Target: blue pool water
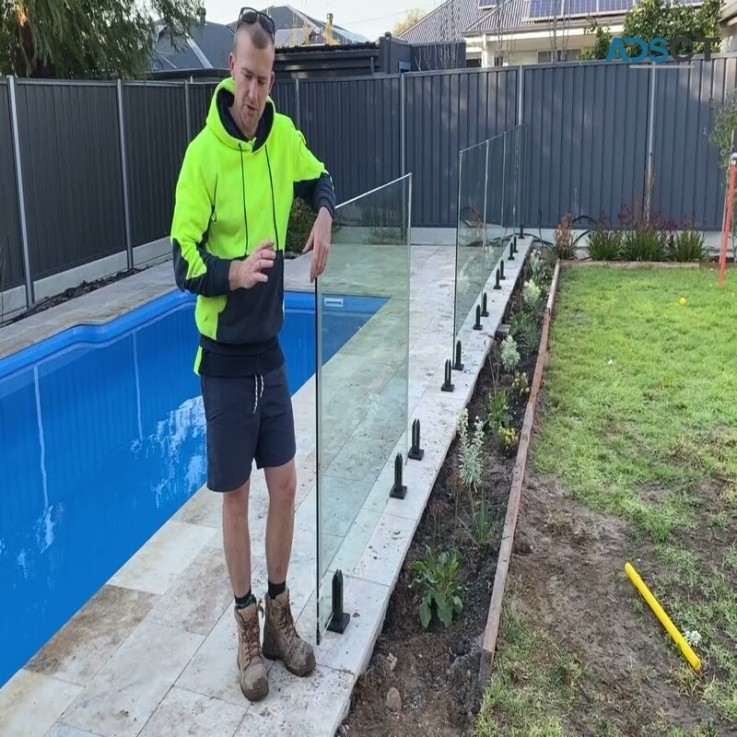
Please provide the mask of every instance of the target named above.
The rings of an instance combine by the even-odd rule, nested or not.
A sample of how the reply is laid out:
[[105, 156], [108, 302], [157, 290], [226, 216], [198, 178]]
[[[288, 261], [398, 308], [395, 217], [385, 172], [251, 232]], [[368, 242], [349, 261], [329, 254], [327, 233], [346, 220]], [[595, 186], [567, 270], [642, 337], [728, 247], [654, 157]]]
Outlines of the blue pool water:
[[[206, 482], [205, 428], [198, 377], [192, 371], [197, 339], [191, 295], [174, 292], [103, 327], [78, 327], [0, 361], [0, 686], [31, 658], [147, 540]], [[311, 377], [315, 367], [314, 294], [288, 293], [281, 341], [286, 357], [292, 395]], [[327, 356], [333, 355], [383, 304], [382, 298], [325, 298], [329, 329], [324, 336]]]

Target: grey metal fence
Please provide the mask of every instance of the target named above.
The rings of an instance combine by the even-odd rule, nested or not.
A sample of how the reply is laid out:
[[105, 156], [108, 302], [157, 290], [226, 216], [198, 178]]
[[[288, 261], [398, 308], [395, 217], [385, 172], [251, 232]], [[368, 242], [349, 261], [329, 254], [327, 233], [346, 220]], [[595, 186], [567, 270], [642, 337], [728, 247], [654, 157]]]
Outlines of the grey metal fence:
[[0, 81], [0, 294], [4, 289], [23, 283], [24, 273], [19, 218], [17, 185], [16, 181], [10, 111], [7, 82]]
[[121, 151], [118, 134], [117, 93], [115, 83], [68, 83], [25, 81], [16, 84], [18, 125], [31, 272], [36, 279], [124, 250], [126, 246]]
[[724, 178], [719, 169], [719, 152], [708, 140], [713, 127], [715, 112], [737, 88], [737, 57], [716, 58], [711, 64], [700, 63], [656, 72], [651, 111], [653, 130], [652, 160], [653, 210], [667, 219], [680, 223], [685, 218], [689, 218], [700, 227], [721, 227], [725, 193]]
[[[343, 79], [279, 80], [272, 93], [277, 109], [291, 117], [332, 173], [340, 201], [409, 172], [413, 172], [413, 226], [457, 227], [458, 151], [523, 123], [520, 223], [530, 228], [555, 228], [564, 214], [606, 216], [616, 224], [621, 209], [642, 202], [651, 181], [652, 211], [679, 223], [689, 218], [700, 229], [721, 229], [724, 183], [717, 150], [709, 141], [716, 109], [737, 87], [737, 56], [730, 54], [675, 69], [638, 69], [601, 62], [486, 69], [462, 69]], [[204, 126], [215, 86], [214, 82], [75, 82], [14, 80], [14, 110], [9, 80], [0, 82], [0, 235], [2, 288], [33, 281], [25, 278], [22, 221], [15, 152], [19, 147], [30, 272], [34, 280], [110, 254], [126, 252], [168, 234], [180, 162], [188, 143]]]
[[598, 217], [604, 213], [616, 223], [623, 203], [631, 203], [644, 195], [649, 87], [648, 70], [636, 71], [622, 65], [594, 64], [590, 65], [548, 65], [524, 70], [524, 121], [527, 126], [524, 219], [525, 225], [535, 228], [554, 227], [565, 213]]
[[517, 81], [519, 72], [517, 68], [474, 71], [458, 70], [412, 74], [405, 78], [405, 120], [406, 155], [405, 172], [413, 172], [413, 225], [455, 227], [457, 220], [458, 152], [514, 126], [517, 122]]
[[401, 105], [399, 76], [389, 76], [326, 82], [302, 79], [299, 84], [299, 125], [316, 156], [326, 163], [334, 181], [338, 200], [344, 201], [401, 176], [400, 143]]
[[187, 101], [183, 84], [175, 85], [145, 83], [122, 85], [123, 93], [124, 128], [132, 246], [136, 246], [160, 238], [169, 231], [173, 211], [175, 190], [180, 164], [189, 140], [187, 125]]

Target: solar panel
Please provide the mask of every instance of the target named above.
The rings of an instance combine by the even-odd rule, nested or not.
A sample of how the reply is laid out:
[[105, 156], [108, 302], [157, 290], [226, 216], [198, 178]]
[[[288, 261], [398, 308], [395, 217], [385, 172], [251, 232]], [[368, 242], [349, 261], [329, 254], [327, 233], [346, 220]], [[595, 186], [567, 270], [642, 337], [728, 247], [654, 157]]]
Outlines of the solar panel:
[[[622, 14], [631, 9], [635, 4], [636, 0], [529, 0], [527, 19], [543, 19], [557, 17], [595, 16], [599, 15]], [[702, 3], [704, 0], [681, 0], [686, 3], [693, 4]]]
[[561, 0], [530, 0], [529, 9], [529, 18], [547, 18], [561, 15]]
[[598, 13], [600, 14], [623, 13], [631, 9], [635, 5], [634, 0], [599, 0]]
[[597, 0], [565, 0], [564, 7], [564, 15], [568, 16], [585, 15], [589, 15], [596, 14], [597, 10]]

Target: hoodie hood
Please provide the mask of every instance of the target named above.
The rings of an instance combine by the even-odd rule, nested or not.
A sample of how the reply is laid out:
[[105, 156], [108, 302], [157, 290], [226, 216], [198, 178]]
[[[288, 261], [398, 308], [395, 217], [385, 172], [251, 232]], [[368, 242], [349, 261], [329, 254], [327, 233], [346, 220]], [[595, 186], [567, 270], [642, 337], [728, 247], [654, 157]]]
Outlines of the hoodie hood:
[[206, 121], [207, 126], [223, 144], [231, 148], [245, 152], [255, 152], [264, 146], [270, 137], [273, 126], [276, 109], [272, 98], [268, 96], [263, 114], [259, 122], [255, 138], [250, 140], [241, 132], [231, 114], [229, 109], [234, 102], [235, 80], [229, 76], [218, 84], [212, 97]]

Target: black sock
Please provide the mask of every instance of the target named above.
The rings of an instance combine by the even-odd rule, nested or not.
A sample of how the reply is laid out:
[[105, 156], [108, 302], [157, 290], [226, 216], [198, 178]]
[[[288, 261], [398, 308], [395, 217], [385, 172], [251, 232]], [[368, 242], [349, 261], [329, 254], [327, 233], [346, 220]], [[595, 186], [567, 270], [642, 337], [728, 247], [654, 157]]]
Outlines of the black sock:
[[269, 579], [268, 584], [268, 595], [270, 599], [274, 599], [283, 593], [286, 589], [286, 582], [278, 584], [273, 583]]
[[235, 605], [236, 609], [241, 609], [245, 608], [251, 604], [255, 602], [255, 598], [252, 593], [251, 588], [244, 597], [239, 597], [235, 596]]

